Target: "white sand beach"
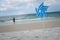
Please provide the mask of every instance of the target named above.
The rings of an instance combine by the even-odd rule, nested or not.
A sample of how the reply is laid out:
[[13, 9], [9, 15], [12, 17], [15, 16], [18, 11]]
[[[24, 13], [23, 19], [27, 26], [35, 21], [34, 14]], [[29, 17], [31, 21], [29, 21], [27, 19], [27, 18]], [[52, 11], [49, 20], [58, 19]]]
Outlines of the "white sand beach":
[[60, 19], [50, 19], [50, 18], [47, 20], [37, 20], [39, 19], [35, 20], [32, 20], [28, 21], [30, 20], [26, 21], [25, 20], [23, 21], [16, 21], [15, 25], [11, 20], [11, 22], [7, 22], [7, 23], [0, 24], [0, 40], [60, 40]]
[[32, 30], [28, 31], [30, 30], [24, 31], [11, 32], [0, 33], [0, 40], [60, 40], [60, 27], [55, 27], [53, 28], [48, 28], [38, 29]]
[[24, 23], [19, 23], [11, 24], [13, 23], [9, 24], [4, 24], [0, 25], [0, 40], [60, 40], [60, 20], [51, 20], [49, 21], [40, 21], [42, 22], [38, 21], [32, 22], [33, 21]]

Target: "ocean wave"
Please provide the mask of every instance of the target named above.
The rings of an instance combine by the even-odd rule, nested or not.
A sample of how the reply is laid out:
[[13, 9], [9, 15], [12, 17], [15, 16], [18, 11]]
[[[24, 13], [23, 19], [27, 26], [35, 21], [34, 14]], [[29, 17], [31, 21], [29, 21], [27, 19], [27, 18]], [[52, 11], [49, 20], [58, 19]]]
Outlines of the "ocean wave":
[[[0, 23], [11, 22], [12, 22], [13, 18], [14, 16], [16, 20], [17, 21], [23, 22], [30, 21], [36, 21], [40, 20], [38, 21], [45, 20], [53, 20], [60, 19], [60, 14], [55, 13], [57, 14], [50, 14], [49, 12], [48, 17], [41, 18], [36, 16], [36, 14], [23, 15], [21, 15], [9, 16], [0, 17]], [[59, 15], [59, 16], [58, 17], [58, 15]]]
[[[21, 18], [15, 20], [18, 21], [18, 20], [21, 21], [29, 21], [40, 20], [45, 20], [56, 19], [55, 17], [46, 17], [42, 18], [29, 18], [31, 19], [27, 18], [22, 19], [24, 18], [19, 19]], [[1, 24], [3, 22], [12, 21], [12, 19], [7, 19], [9, 18], [2, 20], [0, 20]]]

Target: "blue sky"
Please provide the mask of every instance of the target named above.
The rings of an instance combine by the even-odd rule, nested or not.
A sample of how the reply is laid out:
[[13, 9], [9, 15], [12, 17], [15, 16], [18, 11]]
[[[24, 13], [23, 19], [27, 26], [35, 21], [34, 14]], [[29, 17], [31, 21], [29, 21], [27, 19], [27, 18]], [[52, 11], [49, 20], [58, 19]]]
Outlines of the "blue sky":
[[44, 1], [40, 0], [0, 0], [0, 16], [13, 15], [18, 15], [31, 13], [35, 13], [35, 8], [39, 6], [43, 1], [44, 3], [44, 5], [49, 6], [48, 10], [46, 11], [51, 12], [56, 11], [60, 11], [60, 0], [42, 0]]

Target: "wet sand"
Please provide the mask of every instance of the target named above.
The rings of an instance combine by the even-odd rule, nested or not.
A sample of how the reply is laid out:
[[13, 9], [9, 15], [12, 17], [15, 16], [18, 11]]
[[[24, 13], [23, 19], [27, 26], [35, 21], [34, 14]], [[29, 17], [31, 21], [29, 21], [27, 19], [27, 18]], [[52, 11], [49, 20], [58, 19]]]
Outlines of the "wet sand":
[[40, 22], [35, 22], [25, 23], [19, 24], [15, 23], [17, 24], [5, 25], [0, 25], [0, 32], [9, 32], [18, 31], [22, 31], [29, 30], [38, 29], [49, 28], [60, 27], [60, 20], [55, 20], [57, 21], [52, 21]]

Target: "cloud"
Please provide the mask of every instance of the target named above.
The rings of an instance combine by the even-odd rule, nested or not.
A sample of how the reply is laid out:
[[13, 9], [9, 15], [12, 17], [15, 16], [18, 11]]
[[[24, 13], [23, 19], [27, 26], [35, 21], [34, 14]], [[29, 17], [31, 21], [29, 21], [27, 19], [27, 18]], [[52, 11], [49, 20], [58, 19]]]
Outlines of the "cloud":
[[[18, 13], [19, 14], [23, 13], [24, 15], [25, 13], [31, 13], [31, 12], [33, 13], [33, 12], [35, 12], [35, 8], [38, 7], [41, 3], [44, 2], [44, 5], [46, 5], [49, 6], [49, 11], [51, 11], [51, 8], [53, 10], [54, 7], [56, 7], [56, 5], [60, 5], [60, 0], [43, 0], [43, 1], [42, 0], [0, 0], [0, 10], [3, 13], [4, 12], [5, 13], [15, 14]], [[55, 5], [55, 6], [54, 6]], [[60, 7], [60, 6], [59, 6]], [[57, 10], [58, 10], [58, 9]], [[16, 13], [15, 13], [16, 12]]]
[[51, 12], [60, 11], [60, 7], [59, 9], [60, 5], [60, 1], [58, 0], [46, 0], [44, 3], [44, 5], [49, 6], [48, 10], [47, 11], [47, 12]]
[[35, 0], [8, 0], [6, 1], [13, 2], [33, 2]]
[[0, 11], [3, 11], [8, 10], [13, 8], [14, 9], [20, 9], [21, 7], [21, 9], [26, 7], [27, 8], [32, 6], [32, 4], [31, 3], [35, 0], [4, 0], [6, 1], [3, 0], [1, 3], [0, 8], [1, 10]]
[[7, 9], [5, 8], [0, 8], [0, 11], [5, 11]]
[[44, 5], [50, 6], [56, 3], [56, 1], [54, 0], [46, 0], [44, 3]]

